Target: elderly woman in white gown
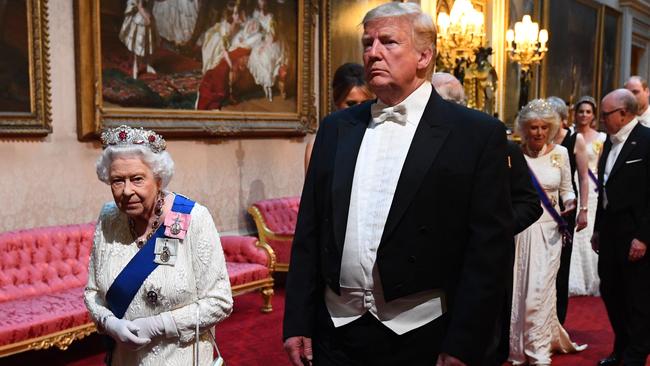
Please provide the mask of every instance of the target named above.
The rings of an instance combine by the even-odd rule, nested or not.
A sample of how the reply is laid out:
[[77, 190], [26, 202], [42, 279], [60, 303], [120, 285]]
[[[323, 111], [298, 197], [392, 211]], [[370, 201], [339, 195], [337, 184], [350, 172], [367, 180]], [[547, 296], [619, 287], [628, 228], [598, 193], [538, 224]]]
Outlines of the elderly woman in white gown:
[[[513, 295], [510, 337], [510, 361], [514, 365], [530, 364], [541, 365], [550, 365], [552, 353], [568, 353], [582, 350], [586, 346], [578, 346], [570, 340], [569, 336], [558, 321], [556, 309], [556, 277], [559, 266], [562, 244], [561, 219], [554, 218], [554, 214], [559, 216], [575, 209], [576, 203], [570, 177], [569, 157], [565, 147], [551, 143], [560, 126], [559, 116], [547, 101], [537, 99], [528, 103], [518, 114], [517, 128], [522, 138], [522, 148], [531, 172], [532, 178], [542, 201], [546, 200], [549, 207], [544, 206], [544, 213], [535, 223], [515, 237], [516, 249], [513, 285]], [[564, 202], [565, 212], [559, 213], [559, 198]]]
[[[86, 306], [99, 331], [110, 336], [112, 345], [107, 354], [109, 365], [192, 365], [195, 346], [199, 351], [199, 365], [211, 364], [213, 352], [209, 332], [218, 323], [230, 314], [232, 307], [231, 291], [224, 256], [212, 217], [205, 207], [183, 196], [165, 190], [174, 172], [174, 164], [161, 136], [151, 131], [121, 126], [101, 133], [104, 150], [97, 162], [97, 177], [110, 186], [114, 201], [104, 205], [98, 218], [89, 265], [88, 281], [84, 295]], [[201, 334], [197, 342], [196, 335], [197, 323]]]

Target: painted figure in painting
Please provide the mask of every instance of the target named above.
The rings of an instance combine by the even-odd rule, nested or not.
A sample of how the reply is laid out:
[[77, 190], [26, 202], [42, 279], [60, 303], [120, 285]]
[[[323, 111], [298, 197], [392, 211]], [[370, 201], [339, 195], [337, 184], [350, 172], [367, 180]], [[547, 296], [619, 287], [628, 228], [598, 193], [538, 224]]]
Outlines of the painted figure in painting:
[[[267, 0], [257, 0], [255, 8], [248, 16], [238, 0], [229, 2], [219, 22], [207, 30], [203, 39], [202, 51], [204, 76], [199, 91], [199, 96], [197, 100], [197, 109], [221, 109], [227, 99], [232, 104], [236, 103], [233, 92], [233, 87], [242, 74], [250, 73], [256, 85], [262, 87], [266, 99], [271, 102], [273, 98], [273, 88], [277, 80], [281, 96], [286, 99], [286, 68], [287, 58], [284, 44], [277, 39], [276, 32], [277, 27], [274, 15], [268, 9]], [[237, 55], [237, 59], [232, 58]]]
[[[287, 99], [287, 95], [295, 96], [296, 79], [293, 60], [300, 50], [296, 48], [299, 25], [292, 16], [296, 14], [299, 3], [273, 0], [234, 0], [212, 1], [186, 0], [102, 0], [100, 8], [101, 24], [99, 31], [101, 39], [102, 97], [107, 106], [113, 107], [193, 109], [218, 110], [225, 108], [235, 111], [292, 111], [295, 107], [294, 100]], [[271, 104], [274, 93], [288, 100]]]
[[[230, 1], [224, 11], [220, 21], [205, 32], [202, 49], [203, 61], [203, 71], [204, 75], [199, 88], [196, 108], [200, 110], [208, 110], [221, 109], [225, 101], [236, 104], [232, 90], [233, 85], [246, 70], [249, 61], [250, 47], [245, 47], [250, 38], [255, 37], [258, 33], [256, 28], [251, 27], [251, 21], [243, 21], [246, 17], [244, 11], [240, 10], [239, 2]], [[237, 41], [233, 41], [236, 37]]]
[[184, 45], [192, 39], [198, 17], [199, 4], [199, 0], [156, 0], [153, 9], [153, 14], [157, 22], [157, 31], [160, 36], [178, 47]]
[[231, 51], [231, 40], [240, 28], [242, 22], [239, 15], [238, 6], [238, 2], [230, 1], [225, 9], [219, 22], [218, 22], [204, 33], [202, 48], [202, 58], [203, 66], [202, 70], [204, 74], [209, 70], [215, 68], [223, 59], [232, 68], [232, 62], [228, 56], [228, 51]]
[[[274, 81], [279, 76], [281, 68], [286, 62], [284, 49], [280, 42], [276, 40], [276, 22], [272, 13], [269, 12], [267, 6], [267, 0], [257, 0], [257, 6], [252, 15], [252, 18], [259, 23], [259, 29], [262, 35], [261, 39], [254, 45], [252, 49], [248, 67], [255, 80], [255, 82], [263, 88], [266, 98], [270, 101], [272, 101]], [[283, 85], [285, 83], [281, 82], [279, 84], [283, 97], [286, 97]]]
[[155, 71], [150, 62], [150, 58], [155, 49], [157, 37], [155, 21], [152, 12], [153, 0], [128, 0], [125, 11], [124, 19], [119, 37], [124, 44], [133, 54], [132, 77], [137, 80], [139, 68], [138, 61], [145, 63], [147, 72], [155, 75]]
[[224, 56], [217, 66], [207, 71], [204, 76], [199, 87], [196, 109], [201, 110], [216, 110], [221, 109], [227, 100], [230, 104], [235, 104], [238, 102], [233, 92], [233, 85], [236, 84], [240, 77], [246, 70], [246, 66], [249, 60], [250, 50], [245, 48], [238, 48], [228, 53], [228, 60], [232, 60], [229, 64]]

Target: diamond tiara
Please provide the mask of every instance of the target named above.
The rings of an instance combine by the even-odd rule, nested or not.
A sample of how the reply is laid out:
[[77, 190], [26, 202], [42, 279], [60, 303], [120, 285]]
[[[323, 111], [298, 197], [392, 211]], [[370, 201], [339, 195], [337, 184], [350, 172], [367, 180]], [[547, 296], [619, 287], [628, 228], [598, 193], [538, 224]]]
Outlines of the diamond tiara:
[[534, 112], [540, 114], [557, 113], [553, 107], [550, 103], [543, 99], [534, 99], [526, 104], [519, 113], [520, 116], [527, 114], [525, 113]]
[[154, 153], [160, 153], [166, 149], [166, 142], [163, 137], [151, 130], [144, 130], [142, 127], [138, 128], [134, 128], [124, 125], [118, 126], [120, 127], [106, 129], [102, 132], [101, 137], [102, 144], [104, 149], [109, 146], [128, 145], [143, 145], [147, 147]]

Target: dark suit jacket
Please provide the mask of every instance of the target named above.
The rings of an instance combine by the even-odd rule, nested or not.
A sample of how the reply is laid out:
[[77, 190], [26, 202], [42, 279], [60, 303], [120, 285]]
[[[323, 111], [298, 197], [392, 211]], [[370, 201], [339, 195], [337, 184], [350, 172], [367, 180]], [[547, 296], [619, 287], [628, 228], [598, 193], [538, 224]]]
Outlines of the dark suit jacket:
[[[611, 171], [606, 185], [599, 188], [598, 207], [593, 231], [601, 233], [601, 256], [606, 244], [602, 242], [602, 238], [617, 237], [621, 240], [636, 238], [650, 246], [650, 130], [639, 123], [631, 132], [623, 146]], [[599, 162], [598, 178], [602, 183], [607, 159], [612, 146], [609, 136], [605, 143], [603, 152]], [[604, 188], [608, 199], [607, 214], [608, 220], [604, 220], [603, 195]], [[611, 222], [615, 216], [617, 222]]]
[[[578, 191], [576, 182], [574, 178], [577, 167], [575, 152], [574, 153], [577, 135], [577, 132], [571, 133], [571, 131], [567, 129], [567, 133], [565, 137], [561, 143], [562, 146], [566, 147], [568, 151], [569, 159], [571, 174], [571, 180], [574, 191], [577, 194]], [[561, 210], [565, 209], [561, 200], [560, 201]]]
[[519, 145], [512, 141], [508, 141], [508, 153], [510, 165], [510, 182], [512, 206], [514, 217], [514, 234], [516, 235], [531, 225], [542, 215], [543, 211], [538, 194], [533, 185], [529, 170], [522, 151]]
[[[506, 152], [506, 138], [503, 124], [485, 114], [445, 101], [434, 90], [413, 138], [399, 179], [377, 254], [377, 263], [386, 301], [430, 289], [440, 288], [445, 290], [449, 324], [441, 350], [472, 364], [477, 364], [493, 331], [503, 297], [513, 226]], [[352, 185], [357, 155], [370, 118], [370, 101], [360, 105], [330, 114], [322, 123], [317, 135], [302, 194], [287, 283], [284, 325], [284, 338], [295, 336], [312, 337], [317, 309], [323, 300], [324, 286], [329, 286], [334, 292], [339, 293], [340, 268]]]

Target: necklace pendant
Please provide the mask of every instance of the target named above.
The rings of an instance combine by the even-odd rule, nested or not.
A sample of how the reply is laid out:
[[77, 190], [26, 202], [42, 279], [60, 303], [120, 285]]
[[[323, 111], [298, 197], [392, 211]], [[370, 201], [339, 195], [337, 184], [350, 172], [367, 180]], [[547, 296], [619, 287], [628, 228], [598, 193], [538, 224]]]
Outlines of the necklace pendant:
[[141, 239], [137, 239], [139, 240], [136, 240], [136, 244], [138, 248], [139, 249], [140, 249], [144, 246], [145, 242], [145, 241]]

